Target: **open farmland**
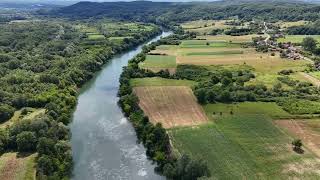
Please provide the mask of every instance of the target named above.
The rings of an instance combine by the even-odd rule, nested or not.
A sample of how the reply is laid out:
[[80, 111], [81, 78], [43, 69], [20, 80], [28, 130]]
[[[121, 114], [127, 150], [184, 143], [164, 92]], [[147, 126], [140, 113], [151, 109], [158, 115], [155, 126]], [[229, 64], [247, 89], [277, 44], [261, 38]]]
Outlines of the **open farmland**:
[[[271, 56], [270, 54], [260, 53], [257, 52], [253, 49], [248, 48], [243, 50], [243, 54], [230, 54], [222, 56], [209, 55], [205, 56], [204, 55], [198, 56], [194, 56], [182, 55], [177, 57], [177, 64], [183, 64], [206, 65], [240, 65], [245, 64], [251, 66], [258, 72], [278, 72], [285, 68], [296, 70], [304, 70], [309, 62], [302, 60], [297, 61], [293, 61], [282, 59], [278, 56]], [[188, 49], [188, 53], [199, 52], [196, 50]]]
[[219, 118], [222, 116], [232, 116], [251, 115], [266, 115], [266, 116], [279, 118], [280, 117], [289, 117], [290, 115], [289, 113], [285, 111], [279, 106], [276, 103], [272, 102], [241, 102], [243, 103], [227, 104], [220, 103], [210, 104], [204, 105], [204, 109], [208, 117], [209, 117], [214, 120]]
[[179, 80], [169, 79], [157, 77], [154, 77], [150, 78], [135, 78], [130, 80], [130, 82], [131, 86], [135, 87], [142, 86], [187, 86], [191, 87], [197, 84], [196, 83], [196, 82], [188, 80]]
[[274, 24], [280, 26], [281, 29], [285, 29], [291, 27], [297, 26], [301, 26], [307, 24], [308, 22], [309, 21], [305, 21], [301, 20], [301, 21], [285, 22], [281, 21]]
[[218, 179], [316, 179], [320, 177], [318, 169], [320, 168], [320, 161], [311, 153], [307, 150], [301, 155], [292, 151], [291, 143], [292, 138], [287, 135], [277, 128], [269, 118], [259, 115], [253, 116], [235, 116], [225, 117], [206, 125], [202, 125], [197, 128], [174, 128], [168, 132], [172, 140], [174, 148], [180, 153], [185, 153], [190, 154], [194, 157], [202, 158], [207, 160], [209, 168], [214, 177]]
[[307, 119], [305, 120], [279, 120], [275, 121], [275, 125], [276, 124], [295, 137], [301, 139], [305, 146], [309, 149], [319, 157], [320, 157], [320, 120], [318, 119]]
[[198, 39], [206, 39], [208, 41], [217, 41], [228, 42], [239, 43], [252, 42], [252, 38], [257, 37], [265, 37], [265, 35], [250, 34], [252, 35], [235, 36], [225, 35], [209, 36], [197, 36]]
[[305, 37], [311, 37], [313, 38], [319, 42], [320, 42], [320, 35], [286, 35], [285, 38], [280, 38], [276, 41], [279, 42], [283, 42], [281, 43], [286, 42], [297, 43], [301, 43]]
[[139, 97], [139, 105], [150, 119], [153, 124], [160, 123], [166, 128], [170, 128], [180, 126], [192, 126], [202, 124], [207, 122], [208, 120], [201, 106], [197, 102], [196, 98], [194, 96], [192, 91], [189, 87], [179, 86], [149, 86], [145, 87], [135, 87], [134, 90], [135, 94]]
[[152, 70], [152, 71], [156, 72], [167, 69], [171, 72], [173, 73], [175, 71], [176, 65], [176, 58], [175, 56], [159, 55], [147, 55], [146, 60], [142, 62], [139, 64], [140, 68]]
[[24, 155], [16, 153], [13, 153], [9, 152], [11, 153], [6, 153], [0, 156], [0, 179], [3, 180], [35, 180], [36, 171], [35, 166], [35, 162], [36, 154], [26, 155]]
[[245, 25], [241, 26], [234, 26], [226, 24], [227, 21], [228, 23], [228, 20], [198, 20], [196, 21], [192, 21], [186, 22], [181, 24], [182, 28], [186, 31], [194, 32], [201, 35], [204, 35], [211, 32], [212, 30], [219, 29], [230, 29], [233, 27], [241, 28], [246, 26]]

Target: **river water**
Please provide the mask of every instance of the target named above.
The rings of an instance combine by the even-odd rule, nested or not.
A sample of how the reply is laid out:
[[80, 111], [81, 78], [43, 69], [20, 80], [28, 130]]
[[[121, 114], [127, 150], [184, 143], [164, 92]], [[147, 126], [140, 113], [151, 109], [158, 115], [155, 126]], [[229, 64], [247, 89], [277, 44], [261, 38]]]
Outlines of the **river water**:
[[[158, 180], [165, 179], [154, 172], [154, 166], [147, 158], [145, 154], [145, 149], [142, 144], [137, 144], [137, 139], [134, 129], [131, 124], [124, 116], [117, 104], [118, 99], [117, 94], [119, 83], [119, 78], [122, 71], [122, 67], [127, 65], [128, 61], [142, 51], [142, 44], [141, 46], [115, 57], [106, 64], [100, 72], [90, 81], [83, 86], [80, 93], [75, 111], [73, 115], [73, 120], [70, 126], [72, 134], [71, 142], [73, 153], [74, 168], [73, 173], [74, 180]], [[149, 43], [156, 41], [162, 37], [170, 35], [170, 32], [163, 32], [161, 36], [156, 37], [148, 42]]]

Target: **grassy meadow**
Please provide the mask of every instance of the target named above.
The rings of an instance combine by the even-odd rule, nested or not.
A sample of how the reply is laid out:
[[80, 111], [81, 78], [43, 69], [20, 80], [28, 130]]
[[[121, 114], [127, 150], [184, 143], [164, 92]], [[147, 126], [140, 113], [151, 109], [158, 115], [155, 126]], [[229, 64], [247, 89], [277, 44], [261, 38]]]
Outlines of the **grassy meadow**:
[[290, 114], [282, 109], [282, 108], [275, 103], [273, 102], [240, 102], [242, 103], [226, 104], [220, 103], [204, 105], [204, 109], [207, 115], [210, 119], [214, 120], [222, 116], [234, 116], [253, 115], [265, 115], [271, 117], [277, 118], [282, 117], [290, 117]]
[[140, 63], [140, 67], [143, 68], [147, 69], [150, 68], [175, 68], [176, 66], [176, 58], [175, 56], [157, 55], [147, 55], [146, 60]]
[[301, 43], [305, 37], [311, 37], [318, 41], [319, 43], [320, 41], [320, 35], [286, 35], [285, 38], [280, 38], [276, 41], [278, 42], [282, 42], [282, 43], [286, 42], [297, 43]]
[[20, 154], [13, 152], [8, 152], [10, 153], [5, 153], [0, 156], [0, 170], [1, 174], [0, 175], [0, 179], [7, 180], [35, 180], [36, 178], [36, 173], [35, 160], [37, 155], [35, 154]]
[[196, 83], [196, 82], [188, 80], [180, 80], [168, 79], [157, 77], [154, 77], [150, 78], [135, 78], [130, 80], [130, 82], [131, 86], [135, 87], [144, 86], [187, 86], [191, 87], [197, 84]]

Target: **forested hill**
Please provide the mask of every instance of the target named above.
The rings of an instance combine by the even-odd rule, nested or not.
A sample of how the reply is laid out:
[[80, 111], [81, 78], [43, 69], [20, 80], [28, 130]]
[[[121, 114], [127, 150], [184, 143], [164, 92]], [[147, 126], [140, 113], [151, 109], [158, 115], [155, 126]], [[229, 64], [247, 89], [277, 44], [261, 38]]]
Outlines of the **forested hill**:
[[228, 0], [224, 1], [209, 2], [195, 3], [183, 3], [161, 2], [140, 1], [128, 2], [106, 2], [102, 3], [90, 2], [82, 2], [66, 7], [51, 11], [51, 15], [65, 16], [75, 18], [102, 17], [107, 17], [122, 20], [133, 20], [145, 22], [157, 22], [158, 24], [172, 22], [178, 22], [199, 19], [223, 19], [233, 16], [237, 16], [242, 19], [262, 18], [268, 20], [285, 20], [289, 21], [302, 20], [309, 20], [313, 21], [320, 18], [320, 5], [294, 1], [289, 2], [280, 0], [270, 2], [268, 1], [256, 1], [252, 2], [244, 1], [233, 1]]

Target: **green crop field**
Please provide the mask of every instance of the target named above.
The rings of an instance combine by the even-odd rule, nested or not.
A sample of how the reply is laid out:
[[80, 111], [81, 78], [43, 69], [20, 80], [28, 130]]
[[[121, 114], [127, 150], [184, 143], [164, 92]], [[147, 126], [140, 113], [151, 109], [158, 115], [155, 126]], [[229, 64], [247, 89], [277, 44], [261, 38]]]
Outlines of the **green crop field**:
[[217, 56], [220, 55], [220, 56], [223, 55], [221, 56], [228, 55], [234, 55], [243, 54], [243, 51], [235, 50], [232, 50], [228, 51], [224, 51], [208, 52], [195, 52], [187, 53], [187, 55], [192, 56], [211, 55]]
[[105, 39], [105, 36], [101, 34], [88, 34], [88, 39], [93, 40]]
[[260, 115], [260, 116], [231, 116], [220, 119], [215, 123], [211, 123], [207, 125], [203, 125], [196, 128], [192, 127], [188, 128], [178, 128], [170, 130], [169, 133], [175, 148], [179, 153], [187, 153], [194, 157], [199, 157], [206, 160], [212, 175], [216, 179], [308, 179], [315, 179], [320, 176], [317, 172], [320, 167], [320, 164], [312, 153], [306, 152], [301, 155], [292, 151], [290, 144], [292, 140], [289, 136], [284, 133], [273, 124], [272, 120]]
[[196, 82], [188, 80], [180, 80], [168, 79], [157, 77], [153, 77], [151, 78], [138, 78], [132, 79], [131, 78], [130, 83], [133, 87], [144, 86], [191, 86], [189, 87], [196, 85]]
[[204, 106], [204, 110], [206, 111], [207, 116], [214, 120], [215, 119], [220, 116], [220, 113], [222, 113], [222, 116], [229, 115], [239, 116], [240, 115], [253, 115], [257, 114], [264, 115], [277, 118], [282, 117], [289, 117], [290, 115], [289, 113], [285, 111], [279, 106], [276, 103], [272, 102], [241, 102], [243, 103], [227, 104], [219, 103], [213, 104], [209, 104]]
[[140, 63], [140, 67], [143, 68], [175, 68], [176, 66], [176, 58], [175, 56], [171, 56], [153, 55], [147, 55], [146, 59], [145, 61]]
[[222, 41], [216, 41], [198, 40], [183, 40], [180, 46], [182, 48], [236, 48], [241, 47], [241, 44], [239, 43], [233, 43]]
[[281, 42], [286, 42], [297, 43], [301, 43], [305, 37], [312, 37], [318, 41], [319, 43], [320, 41], [320, 35], [286, 35], [285, 38], [280, 38], [276, 41]]

